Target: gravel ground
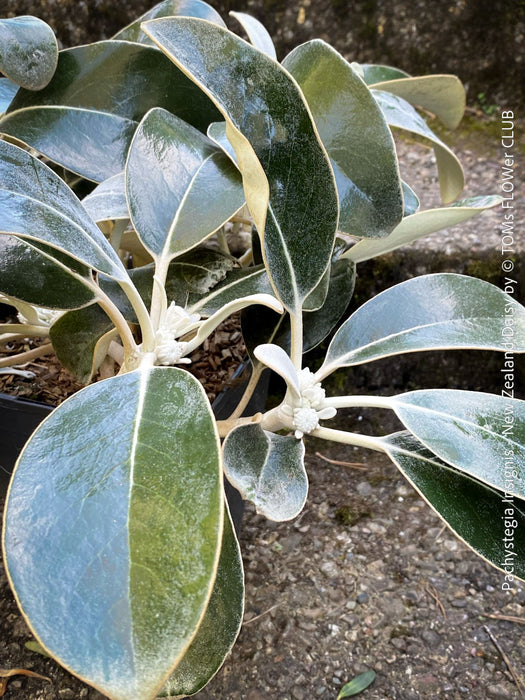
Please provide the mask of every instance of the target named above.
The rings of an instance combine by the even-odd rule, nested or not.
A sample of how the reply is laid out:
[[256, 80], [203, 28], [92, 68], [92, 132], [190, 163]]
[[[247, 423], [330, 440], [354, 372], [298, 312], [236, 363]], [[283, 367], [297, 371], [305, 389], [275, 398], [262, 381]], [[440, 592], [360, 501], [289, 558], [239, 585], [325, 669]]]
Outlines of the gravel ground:
[[[496, 614], [525, 618], [525, 587], [518, 583], [508, 594], [501, 590], [503, 575], [482, 561], [456, 540], [384, 457], [354, 449], [310, 441], [307, 462], [311, 484], [309, 502], [297, 521], [278, 525], [266, 522], [248, 507], [241, 535], [247, 586], [245, 623], [237, 644], [225, 665], [206, 690], [195, 696], [199, 700], [334, 700], [343, 683], [370, 667], [378, 673], [375, 682], [361, 697], [379, 700], [430, 698], [488, 698], [501, 699], [521, 697], [500, 651], [506, 654], [511, 667], [522, 678], [525, 674], [525, 640], [520, 623], [485, 617]], [[57, 667], [55, 663], [23, 648], [31, 636], [19, 614], [2, 571], [0, 575], [0, 665], [5, 668], [26, 668], [50, 677], [51, 683], [19, 676], [9, 681], [6, 697], [12, 700], [98, 700], [103, 697]], [[477, 134], [474, 145], [461, 134], [457, 138], [472, 194], [499, 192], [500, 164], [494, 137]], [[468, 252], [472, 257], [499, 244], [497, 211], [447, 234], [445, 246], [453, 266], [458, 254]], [[434, 166], [430, 155], [425, 155], [416, 190], [425, 193], [425, 205], [437, 204]], [[362, 432], [378, 432], [377, 420], [352, 414]], [[437, 234], [422, 245], [424, 250], [442, 252], [444, 234]], [[353, 467], [332, 466], [314, 453], [330, 458], [359, 464]], [[421, 147], [406, 143], [400, 146], [409, 162]], [[398, 426], [382, 422], [381, 433], [396, 430]], [[477, 155], [489, 151], [488, 163]], [[383, 394], [392, 385], [384, 378]], [[489, 636], [489, 629], [500, 646], [499, 650]]]

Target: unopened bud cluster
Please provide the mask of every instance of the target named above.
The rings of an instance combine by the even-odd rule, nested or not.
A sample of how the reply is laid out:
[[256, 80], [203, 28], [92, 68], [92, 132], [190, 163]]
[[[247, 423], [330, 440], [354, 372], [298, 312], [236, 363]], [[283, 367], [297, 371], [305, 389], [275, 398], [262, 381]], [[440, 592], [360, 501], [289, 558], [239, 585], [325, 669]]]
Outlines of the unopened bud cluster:
[[291, 396], [289, 391], [286, 401], [280, 409], [285, 420], [290, 421], [295, 431], [295, 437], [298, 439], [318, 428], [320, 420], [333, 418], [336, 414], [336, 409], [325, 404], [325, 392], [320, 383], [315, 381], [315, 376], [307, 367], [297, 373], [300, 392], [300, 398]]
[[188, 347], [188, 343], [183, 341], [179, 341], [178, 338], [196, 328], [200, 319], [199, 314], [188, 314], [185, 309], [172, 302], [163, 314], [157, 331], [155, 335], [155, 352], [156, 358], [155, 362], [157, 365], [190, 364], [189, 358], [184, 357]]

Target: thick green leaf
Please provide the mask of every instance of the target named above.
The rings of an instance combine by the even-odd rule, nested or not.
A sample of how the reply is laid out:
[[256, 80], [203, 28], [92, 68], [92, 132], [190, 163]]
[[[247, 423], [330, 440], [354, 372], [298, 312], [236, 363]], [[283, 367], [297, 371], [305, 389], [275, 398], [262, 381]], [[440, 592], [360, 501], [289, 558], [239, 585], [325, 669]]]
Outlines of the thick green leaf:
[[82, 200], [82, 204], [92, 219], [97, 222], [129, 219], [130, 217], [126, 197], [124, 172], [109, 178], [100, 183], [93, 191]]
[[457, 225], [501, 203], [501, 198], [496, 195], [475, 197], [455, 202], [451, 207], [426, 210], [406, 216], [387, 238], [380, 240], [361, 240], [344, 255], [358, 263], [394, 250], [440, 230]]
[[[203, 248], [199, 248], [182, 255], [170, 263], [165, 287], [168, 303], [173, 301], [178, 305], [189, 309], [193, 314], [194, 308], [204, 316], [208, 315], [207, 311], [199, 309], [197, 305], [200, 299], [208, 294], [217, 284], [226, 279], [227, 275], [233, 268], [233, 260], [218, 251]], [[127, 297], [118, 284], [108, 278], [101, 276], [99, 281], [102, 288], [114, 302], [129, 322], [138, 323], [135, 313]], [[150, 264], [130, 270], [131, 280], [148, 308], [151, 303], [154, 270], [154, 265]], [[235, 294], [229, 301], [239, 297]]]
[[495, 286], [482, 280], [452, 273], [440, 273], [416, 277], [388, 289], [364, 304], [340, 327], [331, 343], [321, 373], [324, 377], [338, 367], [355, 365], [388, 356], [415, 351], [462, 348], [508, 350], [508, 338], [501, 332], [506, 323], [512, 323], [509, 332], [513, 338], [513, 352], [525, 352], [525, 309], [511, 297]]
[[[234, 268], [234, 261], [229, 257], [218, 251], [204, 248], [198, 248], [182, 255], [172, 262], [169, 267], [166, 285], [166, 290], [169, 300], [175, 300], [178, 305], [185, 306], [190, 306], [203, 296], [207, 294], [219, 284], [227, 279]], [[258, 293], [264, 290], [256, 290], [252, 293]]]
[[339, 700], [357, 695], [370, 686], [376, 677], [376, 673], [372, 670], [368, 670], [354, 678], [354, 679], [343, 686], [336, 699]]
[[408, 131], [430, 141], [435, 153], [440, 183], [441, 196], [444, 203], [450, 203], [458, 197], [464, 186], [464, 175], [460, 162], [450, 149], [432, 131], [427, 125], [423, 118], [419, 115], [409, 102], [398, 96], [384, 91], [373, 89], [372, 93], [390, 126]]
[[[327, 297], [331, 274], [331, 270], [328, 268], [318, 284], [306, 298], [303, 304], [303, 311], [311, 311], [316, 310], [322, 307]], [[224, 152], [229, 155], [233, 162], [237, 164], [236, 154], [227, 138], [225, 122], [211, 124], [208, 129], [208, 136], [222, 148]]]
[[262, 23], [252, 16], [242, 12], [237, 12], [231, 11], [229, 14], [239, 22], [247, 34], [250, 41], [255, 47], [277, 61], [275, 47], [272, 38]]
[[282, 64], [298, 82], [307, 100], [323, 143], [330, 157], [336, 180], [340, 206], [339, 230], [350, 235], [377, 238], [385, 237], [401, 220], [403, 213], [403, 201], [395, 146], [391, 132], [380, 109], [370, 91], [348, 62], [336, 51], [322, 40], [313, 40], [298, 47], [287, 56]]
[[75, 260], [59, 255], [57, 251], [35, 243], [31, 244], [14, 236], [0, 235], [0, 291], [12, 297], [34, 305], [52, 309], [80, 308], [94, 299], [94, 291], [78, 280], [78, 275], [90, 279], [91, 273], [89, 268], [82, 269]]
[[272, 520], [280, 522], [294, 518], [301, 512], [307, 497], [308, 481], [304, 465], [304, 445], [302, 440], [265, 431], [257, 423], [238, 427], [228, 434], [223, 447], [224, 466], [227, 477], [246, 499], [252, 501], [255, 505], [257, 512]]
[[0, 131], [15, 138], [38, 151], [54, 162], [79, 175], [95, 182], [103, 181], [124, 169], [126, 153], [138, 122], [117, 115], [89, 109], [65, 106], [45, 105], [42, 106], [30, 107], [7, 113], [0, 121]]
[[[156, 19], [142, 26], [160, 48], [210, 96], [228, 123], [228, 137], [235, 150], [243, 179], [247, 203], [260, 235], [264, 232], [264, 254], [272, 283], [284, 305], [292, 312], [298, 312], [304, 300], [320, 281], [330, 261], [337, 223], [338, 207], [334, 180], [326, 153], [316, 133], [311, 116], [298, 87], [290, 75], [273, 60], [230, 32], [208, 22], [188, 18]], [[305, 251], [316, 250], [315, 256], [305, 255]]]
[[118, 280], [127, 280], [128, 276], [120, 260], [96, 225], [89, 217], [77, 198], [67, 185], [49, 167], [27, 152], [5, 141], [0, 141], [0, 233], [16, 234], [21, 237], [41, 242], [66, 253], [83, 263]]
[[83, 383], [88, 383], [96, 369], [94, 365], [94, 357], [95, 349], [99, 340], [115, 326], [99, 305], [95, 303], [81, 309], [70, 311], [62, 315], [50, 328], [50, 337], [55, 353], [61, 364]]
[[18, 89], [18, 85], [7, 78], [0, 78], [0, 115], [7, 110], [15, 95]]
[[157, 106], [168, 110], [204, 132], [209, 123], [221, 117], [207, 97], [160, 52], [152, 47], [124, 41], [103, 41], [61, 51], [56, 73], [47, 87], [37, 93], [19, 90], [7, 113], [0, 121], [0, 132], [16, 137], [68, 169], [95, 181], [102, 181], [122, 171], [130, 141], [136, 125], [149, 109]]
[[434, 389], [409, 392], [389, 399], [390, 405], [407, 428], [429, 449], [437, 456], [458, 469], [495, 488], [525, 499], [525, 401], [485, 393], [443, 389]]
[[233, 269], [227, 276], [225, 280], [214, 287], [211, 292], [192, 305], [191, 311], [197, 311], [202, 315], [207, 316], [211, 315], [227, 304], [237, 299], [257, 294], [272, 294], [273, 292], [266, 270], [262, 264], [252, 268]]
[[[435, 511], [464, 542], [478, 554], [511, 577], [506, 581], [512, 581], [514, 576], [525, 579], [525, 501], [507, 497], [505, 492], [498, 492], [451, 468], [433, 454], [409, 433], [401, 432], [382, 439], [385, 449], [394, 463]], [[512, 544], [507, 545], [504, 538], [512, 533]]]
[[112, 39], [130, 41], [150, 45], [154, 43], [145, 35], [140, 26], [142, 22], [156, 18], [172, 16], [180, 16], [199, 17], [223, 26], [226, 26], [219, 14], [209, 5], [201, 0], [165, 0], [155, 6], [136, 20], [117, 33]]
[[410, 187], [406, 182], [402, 181], [402, 190], [403, 194], [404, 206], [403, 216], [405, 217], [416, 213], [419, 208], [420, 204], [419, 199], [414, 191]]
[[453, 75], [430, 75], [426, 76], [401, 78], [374, 83], [371, 87], [375, 89], [387, 91], [404, 99], [413, 105], [420, 107], [434, 114], [450, 129], [455, 129], [459, 124], [464, 114], [466, 98], [465, 89], [459, 79]]
[[383, 82], [410, 77], [408, 73], [396, 68], [384, 65], [376, 64], [358, 64], [363, 73], [363, 79], [367, 85], [372, 85], [379, 82]]
[[303, 304], [303, 311], [308, 312], [313, 312], [317, 311], [323, 307], [327, 299], [335, 263], [348, 246], [348, 242], [338, 237], [335, 242], [332, 258], [332, 262], [321, 279], [318, 285], [312, 291], [305, 300]]
[[30, 90], [39, 90], [45, 87], [51, 79], [56, 69], [58, 57], [58, 47], [56, 38], [51, 28], [42, 20], [32, 16], [21, 16], [7, 19], [0, 19], [0, 72], [17, 84]]
[[56, 660], [115, 700], [147, 700], [153, 698], [187, 649], [204, 615], [215, 579], [223, 527], [223, 494], [218, 435], [211, 409], [199, 381], [177, 367], [139, 369], [89, 386], [63, 403], [40, 425], [21, 455], [11, 485], [5, 512], [4, 547], [7, 571], [19, 603], [38, 641]]
[[133, 224], [144, 245], [155, 258], [169, 259], [192, 248], [220, 228], [244, 203], [244, 194], [240, 173], [230, 160], [217, 145], [193, 127], [163, 109], [152, 109], [144, 118], [137, 129], [131, 145], [125, 170], [126, 192]]
[[346, 310], [351, 300], [355, 284], [355, 265], [346, 259], [339, 259], [332, 266], [328, 294], [322, 307], [315, 311], [303, 315], [303, 346], [305, 352], [315, 347], [324, 340], [335, 327]]
[[227, 137], [227, 129], [226, 122], [215, 122], [210, 124], [207, 130], [207, 134], [210, 139], [219, 145], [226, 154], [228, 154], [233, 162], [238, 165], [237, 157], [234, 149]]
[[237, 637], [242, 623], [244, 606], [244, 581], [242, 561], [240, 549], [228, 512], [225, 519], [220, 557], [214, 586], [207, 609], [196, 636], [174, 672], [160, 693], [160, 697], [180, 697], [194, 694], [204, 687], [219, 669]]
[[306, 298], [303, 304], [303, 311], [310, 312], [318, 310], [322, 307], [326, 300], [328, 293], [331, 274], [331, 269], [328, 268], [318, 284]]
[[[326, 338], [336, 325], [345, 311], [351, 299], [355, 283], [355, 265], [346, 259], [339, 259], [332, 265], [329, 291], [324, 304], [318, 311], [303, 313], [303, 348], [305, 352], [314, 348]], [[242, 315], [242, 331], [249, 355], [253, 358], [254, 348], [261, 344], [268, 343], [277, 344], [288, 352], [290, 351], [290, 329], [289, 316], [276, 314], [268, 309], [259, 306], [245, 310]]]

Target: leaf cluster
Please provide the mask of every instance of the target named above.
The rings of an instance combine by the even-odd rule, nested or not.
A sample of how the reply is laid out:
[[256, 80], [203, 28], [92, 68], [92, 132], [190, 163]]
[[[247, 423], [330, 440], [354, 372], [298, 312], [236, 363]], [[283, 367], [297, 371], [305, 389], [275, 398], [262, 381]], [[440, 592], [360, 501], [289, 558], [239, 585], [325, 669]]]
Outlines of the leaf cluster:
[[[53, 412], [31, 437], [17, 464], [7, 501], [3, 542], [9, 580], [39, 644], [60, 663], [114, 700], [191, 696], [216, 673], [238, 635], [243, 613], [242, 560], [224, 494], [224, 475], [270, 520], [288, 520], [299, 514], [307, 498], [304, 435], [382, 451], [460, 538], [491, 563], [501, 567], [502, 498], [511, 503], [504, 513], [516, 556], [511, 577], [525, 575], [525, 402], [494, 395], [441, 389], [408, 392], [397, 396], [328, 396], [321, 383], [335, 370], [403, 353], [456, 348], [489, 349], [512, 354], [525, 352], [525, 309], [510, 295], [487, 282], [455, 274], [424, 275], [395, 286], [371, 299], [340, 324], [353, 292], [358, 264], [468, 219], [501, 202], [497, 195], [458, 200], [465, 182], [459, 160], [425, 122], [429, 112], [453, 129], [463, 114], [466, 94], [453, 75], [414, 77], [389, 66], [350, 63], [322, 40], [307, 41], [278, 63], [271, 38], [261, 24], [244, 13], [231, 13], [250, 40], [241, 39], [203, 0], [165, 0], [111, 39], [58, 52], [51, 29], [34, 17], [0, 20], [0, 281], [0, 296], [19, 311], [19, 322], [0, 326], [0, 343], [31, 336], [48, 339], [41, 352], [51, 351], [87, 385]], [[205, 391], [184, 365], [224, 319], [239, 311], [252, 377], [230, 418], [217, 422]], [[416, 171], [401, 175], [393, 134], [398, 129], [416, 136], [434, 150], [444, 207], [420, 211]], [[327, 427], [339, 409], [354, 406], [394, 410], [406, 430], [380, 437]], [[282, 403], [262, 414], [243, 415], [264, 368], [279, 374], [287, 387]], [[324, 360], [315, 373], [304, 365], [303, 355], [336, 330]], [[25, 362], [25, 353], [0, 359], [1, 367]], [[501, 328], [511, 318], [512, 343]], [[233, 252], [233, 239], [241, 237], [244, 248]]]

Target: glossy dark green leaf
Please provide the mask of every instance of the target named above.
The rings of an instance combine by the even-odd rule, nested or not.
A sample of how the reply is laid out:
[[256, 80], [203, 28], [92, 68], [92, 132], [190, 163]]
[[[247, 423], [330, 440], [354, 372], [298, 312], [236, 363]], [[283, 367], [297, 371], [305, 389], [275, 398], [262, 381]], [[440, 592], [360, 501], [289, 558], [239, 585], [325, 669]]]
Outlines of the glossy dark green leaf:
[[482, 280], [452, 273], [440, 273], [416, 277], [388, 289], [364, 304], [342, 325], [332, 340], [321, 372], [325, 376], [338, 367], [355, 365], [396, 354], [426, 350], [462, 348], [508, 350], [507, 339], [501, 332], [508, 318], [512, 323], [513, 352], [525, 352], [525, 309], [511, 297], [495, 286]]
[[62, 366], [66, 368], [81, 382], [88, 383], [92, 377], [93, 373], [97, 368], [93, 366], [95, 349], [99, 340], [115, 326], [98, 304], [92, 304], [81, 309], [69, 311], [61, 316], [50, 328], [50, 337], [56, 355]]
[[7, 571], [19, 603], [37, 640], [56, 660], [114, 700], [149, 700], [155, 697], [196, 633], [213, 589], [223, 530], [223, 493], [218, 434], [209, 403], [199, 382], [180, 368], [155, 368], [137, 370], [89, 386], [68, 399], [41, 424], [21, 454], [11, 485], [6, 509], [4, 548]]
[[[310, 113], [296, 84], [288, 73], [270, 58], [230, 32], [205, 21], [187, 18], [156, 19], [142, 26], [160, 48], [210, 96], [228, 122], [228, 137], [234, 147], [242, 174], [247, 203], [260, 235], [264, 231], [264, 253], [271, 279], [280, 299], [289, 310], [298, 313], [304, 300], [320, 281], [330, 261], [336, 231], [338, 208], [334, 179], [327, 156], [317, 136]], [[305, 256], [305, 250], [315, 250], [315, 256]]]
[[170, 259], [194, 247], [221, 227], [245, 202], [240, 172], [217, 145], [196, 129], [163, 109], [152, 109], [144, 118], [137, 129], [131, 145], [125, 170], [126, 194], [134, 227], [146, 248], [157, 259]]
[[[525, 579], [525, 500], [506, 497], [505, 492], [499, 492], [449, 467], [425, 447], [411, 433], [401, 432], [382, 439], [383, 445], [392, 460], [425, 500], [461, 539], [478, 554], [510, 577], [510, 582], [513, 576]], [[512, 534], [512, 545], [505, 545], [506, 529]]]
[[324, 305], [329, 291], [329, 287], [332, 271], [332, 267], [329, 267], [316, 287], [312, 291], [305, 300], [303, 304], [303, 311], [308, 312], [318, 311]]
[[88, 279], [91, 275], [90, 269], [81, 267], [77, 262], [64, 256], [60, 256], [56, 250], [23, 240], [14, 236], [0, 235], [0, 291], [10, 296], [28, 303], [52, 309], [80, 308], [94, 299], [94, 291], [78, 280], [77, 275]]
[[[304, 352], [311, 350], [323, 341], [333, 329], [344, 313], [351, 299], [355, 283], [355, 265], [348, 260], [342, 259], [335, 262], [332, 266], [329, 290], [323, 307], [316, 311], [303, 314], [303, 344]], [[258, 306], [244, 311], [241, 318], [243, 335], [249, 355], [253, 358], [253, 351], [258, 345], [266, 343], [275, 343], [290, 352], [290, 324], [288, 315], [279, 315], [264, 307]]]
[[304, 445], [302, 440], [298, 440], [293, 437], [283, 436], [265, 431], [257, 423], [238, 427], [228, 434], [223, 447], [224, 466], [227, 477], [246, 499], [252, 501], [255, 505], [257, 512], [274, 521], [283, 521], [292, 519], [300, 513], [306, 500], [308, 488], [308, 481], [304, 465]]
[[312, 349], [322, 342], [335, 327], [347, 308], [351, 300], [355, 284], [355, 265], [346, 259], [341, 259], [332, 264], [330, 282], [327, 297], [322, 307], [315, 311], [303, 315], [303, 343], [305, 352]]
[[152, 47], [124, 41], [104, 41], [61, 51], [56, 72], [52, 80], [46, 88], [36, 93], [24, 90], [19, 90], [7, 113], [0, 121], [0, 132], [16, 137], [68, 169], [95, 181], [102, 181], [122, 171], [130, 141], [136, 125], [149, 109], [157, 106], [168, 110], [202, 131], [220, 116], [208, 98], [160, 52]]
[[178, 697], [192, 695], [204, 687], [220, 668], [238, 635], [242, 623], [244, 606], [244, 580], [241, 553], [228, 512], [225, 517], [222, 543], [216, 579], [207, 609], [196, 636], [174, 672], [160, 693], [160, 697]]
[[27, 152], [5, 141], [0, 141], [0, 233], [6, 233], [41, 242], [66, 253], [83, 263], [118, 280], [127, 280], [128, 276], [120, 260], [96, 225], [89, 217], [72, 191], [50, 168]]
[[242, 12], [232, 12], [228, 13], [239, 22], [247, 34], [250, 41], [255, 47], [277, 61], [275, 47], [272, 38], [262, 23], [250, 15]]
[[402, 188], [404, 204], [403, 216], [405, 217], [416, 213], [419, 208], [420, 204], [419, 199], [414, 191], [410, 187], [406, 182], [402, 181]]
[[223, 26], [226, 26], [219, 14], [208, 4], [200, 0], [165, 0], [155, 6], [136, 20], [117, 33], [113, 38], [117, 40], [122, 40], [136, 42], [143, 44], [152, 44], [153, 42], [141, 30], [140, 26], [142, 22], [152, 19], [171, 16], [185, 16], [202, 18]]
[[[198, 307], [198, 301], [217, 285], [226, 279], [228, 274], [233, 270], [234, 263], [232, 259], [215, 250], [198, 248], [183, 255], [170, 263], [165, 286], [168, 303], [173, 301], [178, 305], [189, 309], [192, 314], [194, 308], [204, 315], [208, 315], [207, 311]], [[134, 323], [138, 322], [129, 300], [118, 284], [106, 277], [100, 276], [100, 285], [117, 306], [128, 321]], [[151, 303], [154, 269], [154, 265], [150, 264], [130, 270], [130, 276], [147, 308]], [[229, 301], [239, 297], [233, 296]], [[255, 289], [253, 293], [259, 293]]]
[[46, 105], [26, 108], [7, 113], [0, 121], [0, 131], [15, 138], [38, 151], [54, 162], [79, 175], [95, 182], [100, 182], [123, 170], [126, 156], [137, 122], [117, 115], [89, 109], [65, 106]]
[[321, 138], [330, 157], [336, 180], [340, 206], [339, 230], [350, 235], [377, 238], [385, 237], [403, 217], [403, 203], [400, 177], [393, 137], [382, 113], [370, 91], [348, 62], [336, 51], [322, 40], [313, 40], [298, 47], [287, 56], [283, 63], [298, 82], [308, 102]]
[[58, 57], [58, 45], [52, 29], [42, 20], [32, 16], [22, 16], [14, 18], [0, 19], [0, 71], [18, 85], [31, 90], [39, 90], [45, 87], [51, 79], [55, 71]]
[[433, 389], [409, 392], [389, 399], [391, 406], [405, 426], [429, 449], [440, 458], [458, 469], [495, 488], [525, 499], [525, 402], [503, 396], [477, 392], [442, 389]]
[[376, 673], [372, 670], [368, 670], [354, 678], [354, 679], [343, 686], [337, 697], [337, 700], [341, 700], [345, 698], [352, 697], [359, 694], [371, 685], [376, 677]]
[[211, 315], [227, 304], [237, 299], [255, 294], [272, 294], [273, 291], [263, 264], [252, 268], [233, 269], [227, 276], [225, 280], [213, 288], [210, 293], [205, 296], [196, 303], [192, 305], [192, 311], [197, 311], [202, 315], [208, 316]]
[[444, 203], [450, 203], [458, 197], [464, 186], [464, 176], [460, 162], [448, 146], [441, 141], [428, 126], [425, 121], [416, 111], [411, 104], [402, 98], [385, 91], [373, 89], [372, 93], [390, 126], [402, 129], [415, 134], [429, 141], [434, 151], [436, 159], [440, 184], [441, 196]]
[[227, 131], [226, 122], [215, 122], [210, 124], [207, 130], [208, 137], [220, 146], [224, 152], [228, 154], [233, 162], [238, 165], [237, 157], [234, 149], [227, 137]]
[[198, 248], [182, 255], [172, 262], [169, 267], [166, 288], [168, 298], [175, 301], [180, 305], [191, 305], [198, 299], [207, 294], [218, 285], [227, 280], [228, 276], [234, 270], [234, 263], [233, 259], [216, 250], [202, 248]]
[[[331, 272], [328, 268], [318, 284], [306, 298], [303, 304], [303, 311], [310, 311], [319, 309], [325, 302], [328, 290]], [[214, 141], [229, 155], [233, 162], [237, 163], [236, 155], [226, 135], [226, 122], [212, 123], [208, 129], [208, 136]]]
[[421, 211], [405, 217], [389, 236], [379, 241], [373, 240], [361, 240], [344, 255], [358, 263], [394, 250], [440, 230], [460, 224], [490, 208], [500, 205], [502, 199], [498, 196], [475, 197], [455, 202], [452, 206], [445, 208], [440, 208]]
[[370, 86], [375, 89], [387, 91], [402, 98], [415, 106], [423, 108], [436, 116], [450, 129], [455, 129], [459, 124], [464, 114], [466, 99], [465, 89], [459, 79], [453, 75], [430, 75], [426, 76], [398, 78], [376, 83]]
[[363, 73], [363, 79], [367, 85], [371, 85], [375, 83], [406, 78], [410, 77], [409, 74], [399, 69], [389, 66], [377, 64], [358, 64]]
[[7, 78], [0, 78], [0, 115], [7, 110], [14, 97], [15, 96], [19, 86]]
[[109, 178], [100, 183], [93, 191], [82, 200], [82, 204], [92, 219], [97, 222], [129, 219], [130, 217], [125, 191], [125, 183], [124, 172]]

